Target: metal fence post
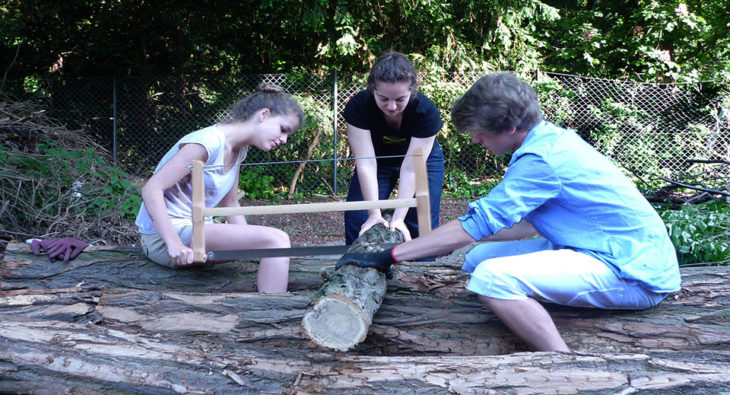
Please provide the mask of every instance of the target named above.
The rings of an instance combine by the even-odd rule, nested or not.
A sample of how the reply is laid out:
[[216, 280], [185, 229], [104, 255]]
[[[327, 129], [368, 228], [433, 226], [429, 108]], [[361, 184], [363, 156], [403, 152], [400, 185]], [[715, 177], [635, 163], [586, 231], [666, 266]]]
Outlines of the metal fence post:
[[118, 150], [117, 141], [117, 83], [116, 76], [113, 76], [113, 165], [116, 170], [117, 166], [117, 154]]
[[338, 100], [338, 76], [336, 68], [334, 71], [333, 86], [333, 145], [333, 190], [336, 196], [338, 192], [337, 173], [338, 160], [337, 156], [338, 146], [338, 119], [337, 114]]

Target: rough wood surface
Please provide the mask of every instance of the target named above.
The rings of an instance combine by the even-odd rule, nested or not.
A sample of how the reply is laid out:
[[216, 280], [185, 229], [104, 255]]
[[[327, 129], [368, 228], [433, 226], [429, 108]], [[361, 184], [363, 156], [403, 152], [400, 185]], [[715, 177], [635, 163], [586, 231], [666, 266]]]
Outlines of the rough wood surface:
[[[43, 255], [37, 256], [32, 254], [29, 246], [21, 243], [9, 243], [0, 270], [0, 289], [58, 289], [78, 286], [120, 288], [169, 291], [174, 290], [193, 292], [251, 292], [256, 290], [255, 284], [258, 260], [243, 260], [201, 268], [185, 270], [174, 270], [155, 264], [144, 257], [140, 249], [132, 247], [90, 247], [69, 263], [51, 262]], [[389, 292], [396, 290], [413, 291], [446, 297], [471, 295], [464, 288], [468, 276], [460, 269], [465, 254], [470, 248], [466, 247], [446, 256], [437, 258], [436, 262], [401, 263], [393, 267], [394, 278], [388, 281]], [[290, 261], [289, 291], [317, 290], [322, 286], [324, 269], [333, 268], [336, 262], [331, 255], [322, 257], [296, 258]]]
[[67, 393], [262, 393], [484, 393], [549, 394], [588, 392], [600, 394], [633, 393], [641, 390], [668, 393], [708, 393], [726, 390], [730, 384], [730, 353], [719, 351], [682, 352], [660, 351], [627, 354], [559, 353], [518, 353], [509, 355], [472, 357], [456, 356], [362, 356], [313, 352], [296, 355], [262, 352], [244, 344], [231, 344], [212, 336], [160, 336], [128, 333], [99, 326], [41, 320], [29, 320], [24, 322], [0, 321], [0, 340], [5, 346], [0, 349], [0, 392]]
[[[309, 307], [302, 320], [302, 327], [306, 336], [316, 344], [326, 349], [345, 351], [350, 349], [365, 340], [374, 316], [381, 304], [385, 295], [387, 286], [385, 275], [374, 269], [362, 268], [351, 265], [345, 265], [336, 270], [328, 270], [324, 272], [325, 282], [314, 295]], [[383, 245], [404, 242], [401, 232], [393, 232], [382, 225], [376, 225], [358, 237], [348, 249], [348, 253], [383, 252]]]
[[630, 393], [638, 391], [677, 393], [703, 393], [728, 388], [730, 357], [730, 267], [682, 268], [683, 289], [653, 309], [641, 311], [607, 311], [546, 306], [573, 352], [496, 355], [524, 351], [523, 347], [477, 299], [463, 288], [467, 277], [458, 269], [464, 250], [431, 262], [398, 264], [385, 297], [373, 320], [366, 340], [348, 352], [329, 352], [313, 346], [299, 325], [321, 281], [319, 271], [333, 267], [333, 260], [292, 261], [292, 283], [301, 284], [295, 292], [280, 295], [251, 293], [256, 272], [254, 263], [240, 262], [202, 270], [173, 271], [145, 261], [135, 248], [89, 249], [69, 264], [51, 263], [18, 244], [8, 246], [1, 270], [0, 329], [0, 392], [64, 393], [77, 392], [168, 393], [172, 392], [367, 393], [379, 392], [534, 393]]
[[[298, 292], [286, 294], [165, 292], [114, 288], [91, 288], [79, 287], [53, 290], [24, 290], [4, 291], [0, 301], [0, 317], [10, 320], [28, 318], [90, 323], [125, 331], [155, 331], [159, 333], [187, 332], [192, 335], [206, 332], [254, 345], [262, 350], [294, 350], [312, 347], [299, 327], [314, 292]], [[608, 311], [547, 306], [571, 349], [580, 352], [641, 352], [660, 349], [683, 351], [698, 351], [706, 349], [730, 350], [730, 273], [713, 268], [683, 269], [685, 285], [683, 290], [653, 309], [641, 311]], [[387, 295], [375, 316], [367, 339], [352, 351], [356, 354], [381, 355], [415, 355], [422, 354], [455, 355], [493, 355], [525, 350], [495, 316], [481, 305], [473, 295], [463, 298], [446, 298], [412, 292], [398, 291]]]
[[[43, 255], [36, 256], [31, 253], [29, 246], [19, 243], [11, 243], [7, 246], [1, 270], [0, 286], [3, 290], [14, 289], [52, 289], [73, 287], [77, 286], [123, 288], [150, 290], [176, 290], [192, 292], [251, 292], [256, 290], [255, 284], [258, 261], [240, 261], [199, 268], [175, 270], [155, 264], [143, 256], [140, 248], [126, 247], [89, 247], [73, 261], [65, 263], [59, 261], [51, 262]], [[316, 289], [321, 285], [322, 279], [320, 273], [323, 268], [334, 264], [330, 256], [292, 261], [290, 273], [290, 290]]]

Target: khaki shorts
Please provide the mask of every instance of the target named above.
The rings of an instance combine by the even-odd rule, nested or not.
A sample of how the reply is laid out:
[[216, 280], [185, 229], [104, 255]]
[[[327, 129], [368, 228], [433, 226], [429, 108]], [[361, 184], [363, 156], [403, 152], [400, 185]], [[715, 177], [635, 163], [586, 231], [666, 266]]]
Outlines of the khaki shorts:
[[[152, 234], [140, 234], [141, 238], [141, 246], [143, 252], [147, 258], [160, 265], [176, 269], [177, 267], [172, 261], [168, 253], [168, 250], [166, 245], [158, 233]], [[189, 246], [192, 238], [192, 226], [185, 226], [176, 230], [181, 240], [184, 244]]]

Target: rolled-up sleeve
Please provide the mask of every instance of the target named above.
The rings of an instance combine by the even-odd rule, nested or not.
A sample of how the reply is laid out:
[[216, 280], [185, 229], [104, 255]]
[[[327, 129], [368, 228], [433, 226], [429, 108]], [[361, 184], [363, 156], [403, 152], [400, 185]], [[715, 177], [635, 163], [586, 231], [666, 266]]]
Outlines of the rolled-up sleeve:
[[562, 187], [559, 178], [554, 170], [542, 157], [532, 154], [525, 154], [513, 160], [502, 182], [490, 191], [488, 195], [469, 204], [467, 213], [459, 218], [465, 231], [477, 241], [490, 236], [505, 228], [509, 228], [520, 221], [548, 200], [558, 195]]

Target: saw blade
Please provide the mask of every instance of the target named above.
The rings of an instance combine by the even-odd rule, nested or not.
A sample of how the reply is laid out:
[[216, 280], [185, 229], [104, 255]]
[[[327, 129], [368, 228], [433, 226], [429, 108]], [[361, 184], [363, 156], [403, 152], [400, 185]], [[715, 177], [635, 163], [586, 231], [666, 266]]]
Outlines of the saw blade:
[[259, 258], [278, 257], [311, 256], [342, 255], [352, 246], [344, 245], [336, 245], [334, 246], [300, 247], [290, 248], [253, 249], [239, 250], [232, 250], [212, 251], [205, 254], [208, 261], [229, 261], [243, 259]]

